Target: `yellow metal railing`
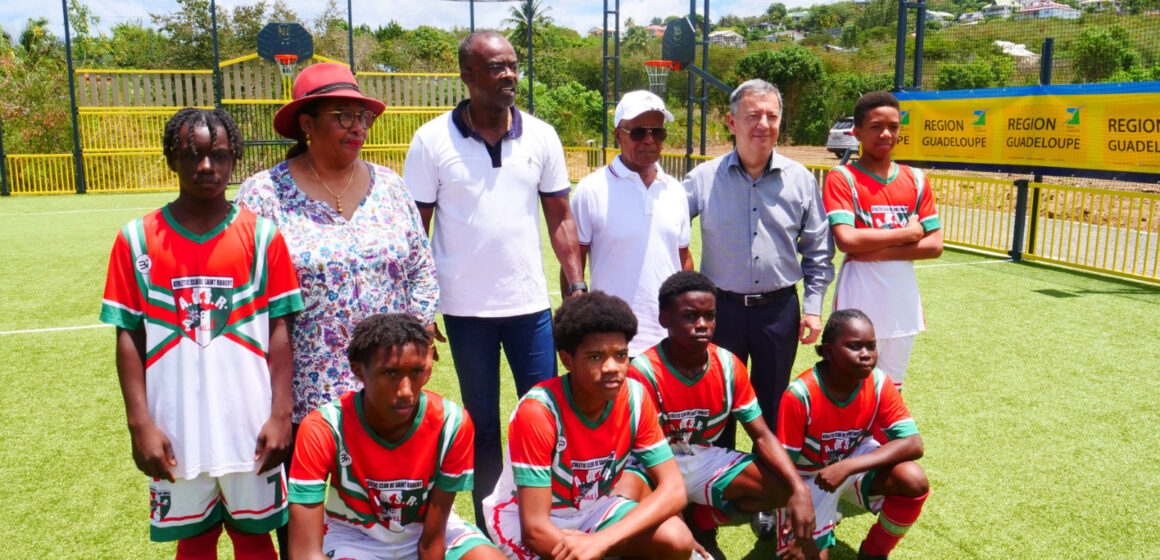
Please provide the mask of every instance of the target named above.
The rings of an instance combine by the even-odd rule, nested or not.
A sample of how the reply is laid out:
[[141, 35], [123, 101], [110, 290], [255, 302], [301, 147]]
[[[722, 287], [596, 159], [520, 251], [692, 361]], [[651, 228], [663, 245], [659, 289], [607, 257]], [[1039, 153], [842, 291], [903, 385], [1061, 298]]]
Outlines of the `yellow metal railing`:
[[152, 192], [178, 189], [177, 175], [169, 170], [164, 159], [161, 149], [84, 154], [84, 166], [87, 192], [102, 193]]
[[936, 200], [945, 243], [966, 248], [1002, 253], [1006, 253], [1011, 247], [1011, 241], [1015, 226], [1017, 189], [1011, 182], [991, 179], [936, 175], [928, 175]]
[[14, 154], [5, 156], [9, 178], [10, 192], [13, 195], [64, 194], [76, 194], [76, 189], [73, 154]]
[[1037, 199], [1037, 212], [1033, 215], [1029, 229], [1029, 245], [1025, 259], [1045, 262], [1135, 279], [1156, 282], [1160, 277], [1157, 264], [1160, 260], [1160, 194], [1130, 192], [1030, 183], [1032, 206]]

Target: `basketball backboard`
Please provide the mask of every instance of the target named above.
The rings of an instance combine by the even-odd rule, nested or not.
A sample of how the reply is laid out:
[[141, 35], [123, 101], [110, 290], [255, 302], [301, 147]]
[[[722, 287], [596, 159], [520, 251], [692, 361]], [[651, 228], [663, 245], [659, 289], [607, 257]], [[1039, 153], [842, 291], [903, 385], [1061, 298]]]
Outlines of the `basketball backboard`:
[[277, 61], [275, 55], [294, 55], [298, 61], [305, 61], [313, 57], [313, 39], [309, 32], [299, 23], [269, 23], [258, 32], [257, 39], [257, 53], [261, 58], [272, 61]]
[[662, 59], [679, 64], [679, 69], [691, 64], [695, 61], [696, 33], [688, 18], [678, 18], [671, 21], [667, 26], [662, 39]]

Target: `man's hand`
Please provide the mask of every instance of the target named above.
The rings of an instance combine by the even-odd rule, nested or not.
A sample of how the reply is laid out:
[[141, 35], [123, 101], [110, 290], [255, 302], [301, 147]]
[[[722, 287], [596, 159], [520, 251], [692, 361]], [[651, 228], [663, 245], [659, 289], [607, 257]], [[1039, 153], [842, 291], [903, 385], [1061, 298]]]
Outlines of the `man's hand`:
[[820, 470], [816, 475], [816, 483], [818, 487], [827, 492], [831, 493], [836, 491], [848, 477], [849, 473], [841, 460]]
[[556, 544], [552, 551], [552, 557], [556, 560], [599, 560], [604, 557], [609, 547], [598, 533], [594, 534], [578, 533], [565, 533], [564, 537]]
[[799, 332], [799, 339], [801, 343], [806, 345], [813, 344], [818, 338], [821, 333], [822, 325], [820, 315], [808, 314], [803, 314], [801, 318]]
[[817, 560], [819, 557], [819, 552], [817, 548], [816, 543], [811, 536], [807, 538], [796, 538], [789, 544], [789, 548], [781, 554], [781, 558], [787, 560]]
[[290, 447], [292, 430], [290, 417], [275, 418], [271, 415], [263, 425], [258, 435], [254, 458], [259, 464], [258, 473], [265, 472], [278, 466], [283, 462]]
[[150, 477], [174, 482], [174, 478], [169, 469], [177, 465], [170, 442], [163, 432], [153, 424], [130, 430], [133, 458], [137, 468]]

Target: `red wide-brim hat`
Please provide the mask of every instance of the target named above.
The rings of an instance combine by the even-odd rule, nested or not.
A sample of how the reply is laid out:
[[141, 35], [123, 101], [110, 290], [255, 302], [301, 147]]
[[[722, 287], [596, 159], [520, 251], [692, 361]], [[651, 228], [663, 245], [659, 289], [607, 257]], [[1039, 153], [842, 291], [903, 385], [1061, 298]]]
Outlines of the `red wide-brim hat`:
[[301, 138], [302, 133], [298, 118], [299, 112], [303, 105], [314, 100], [330, 98], [360, 100], [365, 108], [379, 115], [385, 110], [385, 104], [378, 100], [362, 95], [354, 75], [346, 65], [335, 63], [319, 63], [304, 68], [295, 79], [292, 90], [293, 100], [281, 108], [274, 117], [273, 125], [277, 134], [290, 139], [297, 140]]

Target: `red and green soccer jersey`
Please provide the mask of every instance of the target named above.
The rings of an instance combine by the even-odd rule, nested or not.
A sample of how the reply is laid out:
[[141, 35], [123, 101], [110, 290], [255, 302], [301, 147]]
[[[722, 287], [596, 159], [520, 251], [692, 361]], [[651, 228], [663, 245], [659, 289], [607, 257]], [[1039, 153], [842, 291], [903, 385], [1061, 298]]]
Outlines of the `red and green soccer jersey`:
[[363, 408], [363, 391], [349, 393], [311, 412], [300, 425], [290, 473], [289, 498], [290, 503], [316, 504], [324, 501], [329, 523], [340, 523], [359, 530], [373, 538], [387, 543], [418, 537], [422, 532], [429, 493], [433, 487], [451, 493], [470, 490], [473, 484], [474, 427], [468, 414], [458, 405], [432, 392], [422, 391], [414, 423], [400, 441], [390, 442], [381, 438], [366, 424]]
[[591, 421], [575, 409], [569, 384], [571, 374], [541, 382], [520, 400], [509, 426], [508, 463], [493, 495], [499, 502], [516, 496], [516, 486], [552, 488], [552, 511], [572, 509], [582, 511], [602, 497], [610, 495], [632, 453], [644, 467], [652, 467], [672, 458], [672, 453], [656, 420], [656, 411], [640, 382], [626, 379], [617, 398], [608, 403], [600, 419]]
[[813, 472], [844, 459], [866, 438], [872, 437], [872, 428], [879, 427], [890, 441], [918, 433], [916, 426], [899, 393], [887, 376], [876, 368], [844, 402], [838, 402], [831, 398], [814, 367], [791, 382], [781, 399], [778, 419], [777, 436], [800, 472]]
[[892, 174], [884, 179], [869, 173], [856, 164], [835, 167], [827, 175], [823, 191], [823, 201], [831, 227], [840, 224], [861, 228], [892, 229], [905, 227], [911, 215], [917, 215], [925, 232], [933, 231], [941, 228], [932, 190], [922, 171], [905, 165], [892, 164]]
[[126, 224], [114, 242], [99, 320], [128, 330], [145, 330], [146, 392], [150, 416], [171, 442], [177, 464], [173, 475], [189, 479], [206, 472], [213, 476], [254, 470], [253, 452], [259, 431], [271, 412], [271, 391], [267, 358], [269, 347], [269, 320], [304, 308], [294, 269], [284, 242], [271, 221], [234, 206], [220, 225], [203, 235], [195, 235], [176, 222], [166, 207]]
[[760, 417], [762, 413], [745, 366], [736, 356], [723, 348], [710, 344], [708, 348], [708, 360], [704, 371], [696, 378], [690, 379], [676, 372], [663, 352], [662, 345], [658, 344], [635, 358], [630, 365], [628, 376], [643, 383], [658, 410], [660, 423], [671, 445], [687, 450], [690, 445], [711, 445], [719, 438], [730, 413], [743, 424]]

